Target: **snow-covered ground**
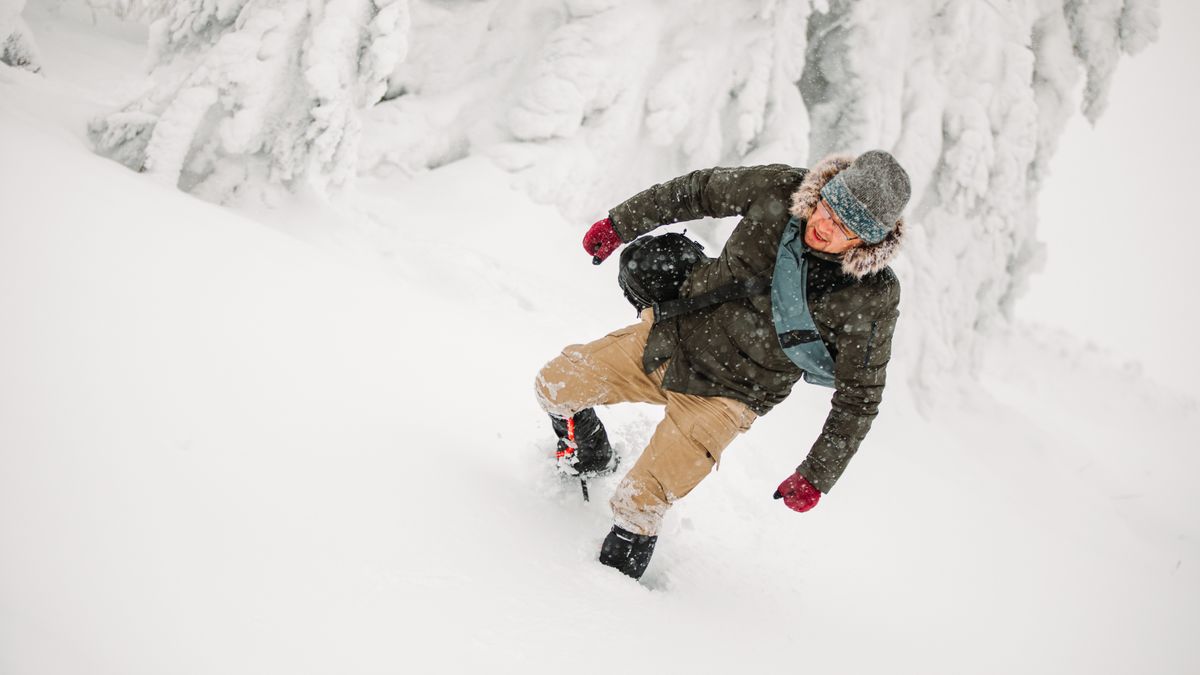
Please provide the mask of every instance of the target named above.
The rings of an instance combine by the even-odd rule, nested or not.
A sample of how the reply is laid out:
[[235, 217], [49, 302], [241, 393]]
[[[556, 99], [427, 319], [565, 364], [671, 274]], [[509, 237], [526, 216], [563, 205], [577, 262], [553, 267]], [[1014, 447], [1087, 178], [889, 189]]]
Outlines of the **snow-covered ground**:
[[[1194, 397], [1153, 385], [1071, 335], [1018, 325], [991, 345], [979, 381], [955, 383], [922, 415], [903, 377], [894, 377], [874, 429], [840, 485], [812, 513], [795, 514], [769, 498], [776, 484], [802, 459], [827, 412], [828, 391], [803, 387], [733, 446], [717, 472], [670, 513], [656, 557], [641, 585], [595, 563], [614, 479], [595, 481], [590, 504], [550, 470], [552, 436], [530, 393], [534, 372], [566, 343], [588, 340], [633, 319], [609, 265], [594, 267], [577, 246], [581, 227], [510, 186], [511, 177], [481, 159], [459, 161], [413, 180], [364, 180], [355, 200], [332, 206], [303, 202], [248, 216], [202, 202], [91, 154], [84, 136], [86, 119], [110, 106], [143, 51], [139, 34], [120, 38], [63, 20], [35, 25], [46, 64], [44, 78], [0, 66], [0, 147], [8, 159], [0, 179], [0, 635], [0, 674], [491, 672], [1200, 673], [1200, 507], [1195, 496], [1199, 418]], [[658, 420], [650, 405], [601, 411], [628, 463]], [[897, 353], [893, 374], [909, 373], [908, 355]]]

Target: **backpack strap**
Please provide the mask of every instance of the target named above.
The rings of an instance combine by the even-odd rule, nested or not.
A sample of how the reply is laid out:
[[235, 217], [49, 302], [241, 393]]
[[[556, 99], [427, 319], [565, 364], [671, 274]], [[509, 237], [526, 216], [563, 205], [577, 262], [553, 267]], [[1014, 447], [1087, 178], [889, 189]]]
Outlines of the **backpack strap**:
[[698, 296], [653, 303], [654, 319], [655, 323], [676, 317], [729, 301], [764, 294], [771, 289], [771, 275], [769, 271], [748, 280], [731, 283]]

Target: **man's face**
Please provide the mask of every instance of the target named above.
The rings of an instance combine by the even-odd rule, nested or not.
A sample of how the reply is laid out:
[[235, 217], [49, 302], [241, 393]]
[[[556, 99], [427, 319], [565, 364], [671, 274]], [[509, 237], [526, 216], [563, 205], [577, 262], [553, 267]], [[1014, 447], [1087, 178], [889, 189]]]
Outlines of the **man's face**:
[[825, 201], [821, 199], [808, 220], [804, 235], [804, 243], [815, 250], [833, 254], [840, 254], [863, 243], [864, 242], [840, 221]]

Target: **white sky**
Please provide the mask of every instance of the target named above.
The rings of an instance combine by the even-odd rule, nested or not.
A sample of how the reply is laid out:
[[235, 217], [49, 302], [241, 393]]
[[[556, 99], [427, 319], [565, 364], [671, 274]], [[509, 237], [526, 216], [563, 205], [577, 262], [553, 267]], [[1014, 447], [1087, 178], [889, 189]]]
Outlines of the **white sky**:
[[1194, 396], [1200, 373], [1197, 339], [1200, 335], [1200, 279], [1192, 272], [1200, 218], [1200, 2], [1194, 0], [1163, 0], [1160, 39], [1136, 57], [1122, 59], [1111, 90], [1108, 108], [1092, 129], [1081, 115], [1072, 119], [1052, 163], [1051, 174], [1040, 195], [1039, 236], [1048, 246], [1045, 272], [1032, 278], [1029, 292], [1018, 301], [1017, 315], [1066, 328], [1112, 351], [1124, 361], [1141, 361], [1148, 375]]

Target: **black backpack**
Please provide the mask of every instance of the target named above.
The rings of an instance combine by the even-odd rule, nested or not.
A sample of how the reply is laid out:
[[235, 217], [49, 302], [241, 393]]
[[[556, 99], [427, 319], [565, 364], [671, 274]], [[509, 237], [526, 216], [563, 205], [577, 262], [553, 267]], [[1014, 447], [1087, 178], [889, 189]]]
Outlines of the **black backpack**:
[[740, 283], [734, 283], [693, 298], [680, 299], [680, 289], [695, 266], [702, 261], [709, 260], [701, 244], [680, 233], [668, 233], [660, 235], [648, 235], [640, 237], [626, 245], [619, 260], [618, 282], [626, 298], [639, 313], [647, 307], [653, 307], [655, 323], [726, 301], [763, 293], [770, 289], [770, 276], [756, 278]]
[[639, 237], [625, 247], [619, 258], [618, 282], [626, 298], [639, 312], [658, 303], [679, 299], [680, 288], [696, 264], [708, 259], [701, 244], [679, 233], [668, 233], [660, 235], [650, 235]]

